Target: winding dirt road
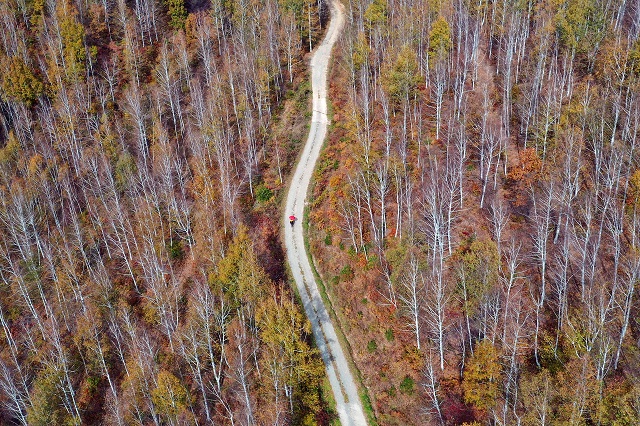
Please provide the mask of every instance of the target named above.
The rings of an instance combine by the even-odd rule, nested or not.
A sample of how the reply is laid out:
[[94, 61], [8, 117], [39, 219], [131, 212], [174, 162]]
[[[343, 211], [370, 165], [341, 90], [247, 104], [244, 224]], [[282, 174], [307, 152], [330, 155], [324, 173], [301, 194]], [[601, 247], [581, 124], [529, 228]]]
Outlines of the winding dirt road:
[[355, 382], [318, 289], [307, 255], [304, 244], [302, 224], [298, 222], [290, 227], [288, 218], [292, 213], [298, 218], [302, 218], [310, 180], [326, 134], [328, 125], [326, 96], [327, 92], [327, 74], [331, 50], [344, 25], [344, 14], [343, 7], [338, 0], [333, 0], [331, 4], [331, 21], [325, 38], [311, 58], [313, 105], [313, 112], [309, 135], [302, 154], [294, 174], [287, 198], [284, 220], [285, 225], [285, 241], [288, 259], [305, 311], [311, 323], [315, 340], [324, 362], [336, 402], [336, 407], [342, 426], [363, 426], [367, 425]]

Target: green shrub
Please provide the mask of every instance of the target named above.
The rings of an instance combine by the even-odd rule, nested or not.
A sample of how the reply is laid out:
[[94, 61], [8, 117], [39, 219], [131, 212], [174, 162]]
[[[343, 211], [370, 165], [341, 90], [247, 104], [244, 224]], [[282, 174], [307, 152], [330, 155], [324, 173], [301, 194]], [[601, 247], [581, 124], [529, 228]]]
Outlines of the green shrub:
[[86, 379], [88, 386], [89, 391], [92, 395], [93, 394], [97, 391], [99, 382], [100, 382], [100, 378], [95, 376], [90, 376]]
[[367, 351], [371, 353], [376, 351], [377, 349], [377, 343], [374, 341], [376, 340], [370, 340], [367, 345]]
[[355, 275], [353, 269], [348, 265], [347, 264], [340, 272], [340, 280], [343, 282], [347, 282], [352, 281]]
[[167, 248], [169, 256], [172, 260], [180, 259], [183, 257], [184, 251], [183, 253], [183, 248], [181, 240], [177, 239], [171, 239], [167, 244]]
[[385, 336], [388, 342], [389, 341], [393, 341], [394, 339], [394, 333], [392, 329], [387, 329], [385, 332]]
[[273, 192], [263, 184], [261, 184], [256, 187], [255, 195], [256, 193], [256, 198], [259, 202], [263, 203], [269, 201], [273, 196]]
[[405, 376], [400, 385], [400, 391], [405, 394], [411, 395], [414, 391], [415, 383], [413, 379], [409, 376]]
[[395, 397], [397, 392], [396, 391], [396, 387], [392, 385], [387, 391], [388, 396], [393, 397]]

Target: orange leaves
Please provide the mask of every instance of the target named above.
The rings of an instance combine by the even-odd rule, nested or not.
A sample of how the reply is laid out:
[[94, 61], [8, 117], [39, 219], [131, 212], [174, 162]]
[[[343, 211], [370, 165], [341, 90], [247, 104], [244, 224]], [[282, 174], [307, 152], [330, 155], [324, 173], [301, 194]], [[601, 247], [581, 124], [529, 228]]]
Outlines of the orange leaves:
[[541, 178], [542, 161], [538, 155], [537, 151], [533, 148], [527, 148], [520, 151], [517, 165], [510, 167], [507, 176], [509, 182], [511, 187], [511, 193], [516, 206], [521, 206], [526, 204], [526, 190]]
[[518, 165], [509, 169], [508, 178], [518, 182], [526, 180], [532, 180], [537, 178], [542, 166], [542, 162], [535, 149], [533, 148], [526, 148], [520, 152]]
[[640, 169], [637, 169], [630, 178], [629, 183], [630, 187], [629, 194], [627, 198], [627, 203], [636, 206], [640, 203]]

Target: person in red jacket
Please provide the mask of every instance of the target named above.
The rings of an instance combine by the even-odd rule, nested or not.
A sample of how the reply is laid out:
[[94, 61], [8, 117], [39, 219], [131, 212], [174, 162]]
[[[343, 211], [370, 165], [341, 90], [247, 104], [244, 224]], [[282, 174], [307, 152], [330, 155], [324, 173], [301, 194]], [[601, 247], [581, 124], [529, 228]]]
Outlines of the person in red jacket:
[[295, 216], [296, 215], [290, 215], [289, 218], [290, 225], [293, 227], [294, 224], [297, 219]]

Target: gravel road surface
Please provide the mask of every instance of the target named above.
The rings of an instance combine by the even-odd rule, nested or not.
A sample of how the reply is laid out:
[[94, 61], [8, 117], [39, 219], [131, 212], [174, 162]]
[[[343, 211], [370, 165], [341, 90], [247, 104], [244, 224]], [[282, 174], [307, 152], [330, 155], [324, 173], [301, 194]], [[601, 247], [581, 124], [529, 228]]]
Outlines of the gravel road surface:
[[327, 132], [327, 74], [331, 51], [344, 25], [344, 14], [343, 7], [338, 0], [334, 0], [331, 5], [331, 21], [325, 39], [316, 49], [311, 59], [313, 103], [313, 112], [309, 135], [293, 177], [287, 198], [286, 209], [284, 213], [285, 239], [288, 260], [306, 313], [311, 323], [315, 340], [322, 356], [336, 401], [336, 406], [342, 426], [363, 426], [367, 425], [355, 382], [335, 332], [334, 327], [321, 298], [307, 255], [304, 244], [302, 224], [299, 220], [291, 227], [289, 223], [289, 216], [294, 214], [298, 219], [302, 219], [310, 180]]

